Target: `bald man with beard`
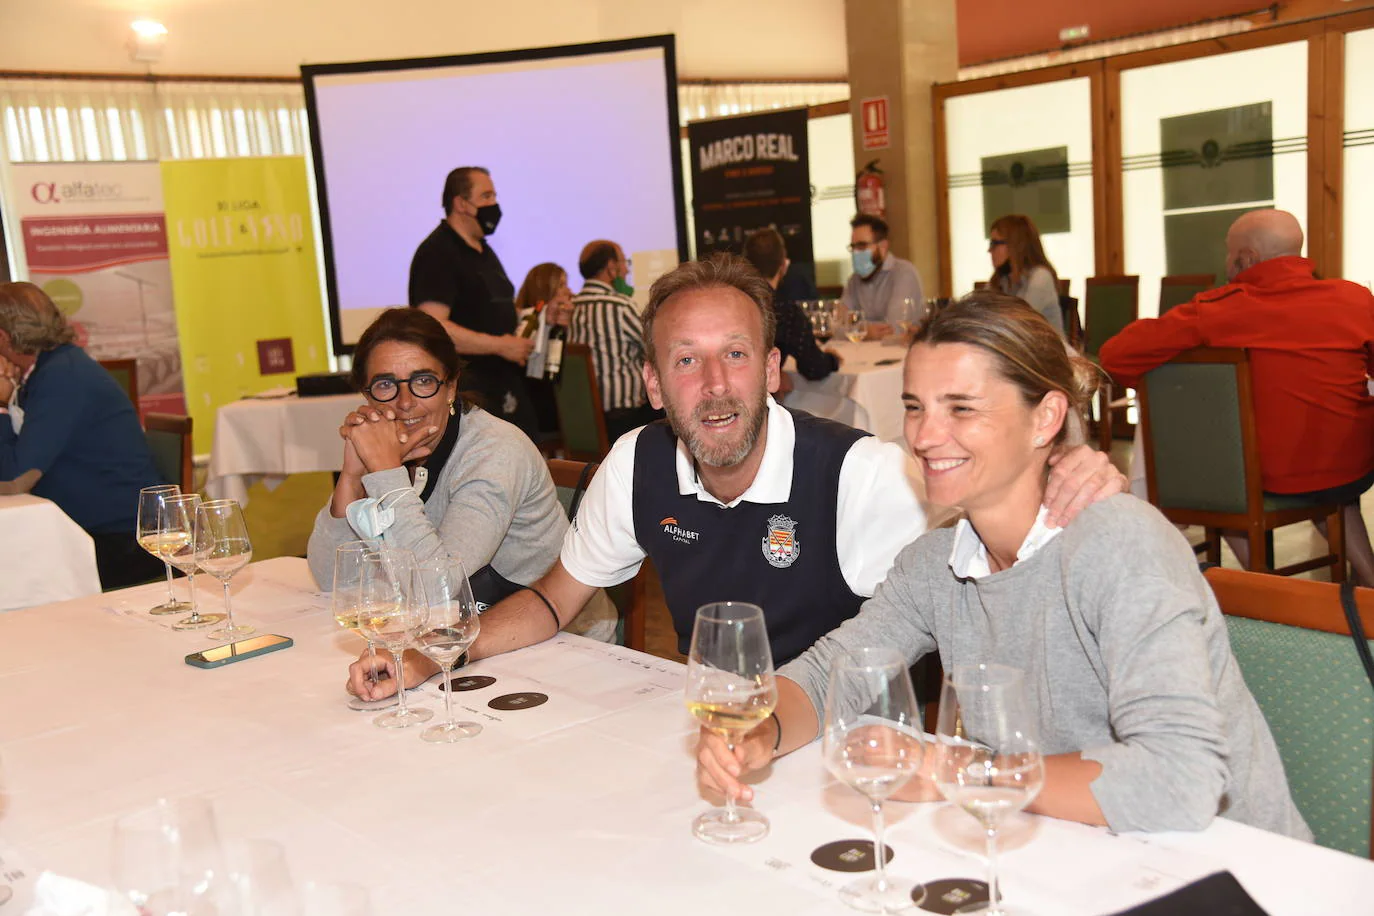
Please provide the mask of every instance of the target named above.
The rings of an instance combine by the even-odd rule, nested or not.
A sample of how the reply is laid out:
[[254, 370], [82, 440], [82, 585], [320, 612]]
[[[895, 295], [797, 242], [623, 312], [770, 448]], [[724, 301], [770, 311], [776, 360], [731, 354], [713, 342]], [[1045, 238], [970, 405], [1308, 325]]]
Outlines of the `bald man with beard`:
[[[1374, 587], [1374, 555], [1359, 507], [1360, 496], [1374, 484], [1374, 402], [1367, 383], [1374, 370], [1374, 295], [1364, 287], [1348, 281], [1317, 279], [1312, 262], [1302, 257], [1303, 231], [1294, 215], [1281, 210], [1255, 210], [1238, 217], [1227, 232], [1227, 285], [1205, 292], [1158, 318], [1135, 321], [1101, 347], [1101, 365], [1120, 385], [1138, 386], [1142, 376], [1185, 350], [1205, 346], [1249, 349], [1264, 492], [1342, 504], [1348, 553], [1357, 583]], [[1227, 538], [1243, 564], [1249, 555], [1243, 538]]]

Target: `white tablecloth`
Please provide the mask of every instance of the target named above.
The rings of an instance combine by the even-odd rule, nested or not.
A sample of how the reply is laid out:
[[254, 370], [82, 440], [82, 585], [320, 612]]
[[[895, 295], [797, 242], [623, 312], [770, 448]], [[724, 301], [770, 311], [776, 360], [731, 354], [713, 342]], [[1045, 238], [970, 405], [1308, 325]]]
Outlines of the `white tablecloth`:
[[226, 405], [217, 411], [215, 435], [206, 489], [214, 498], [232, 498], [246, 504], [248, 486], [261, 477], [273, 486], [287, 475], [295, 473], [339, 470], [342, 465], [342, 442], [337, 431], [347, 413], [362, 403], [361, 395], [347, 394], [311, 398], [247, 399]]
[[[756, 846], [726, 851], [697, 842], [688, 831], [691, 818], [706, 807], [694, 788], [694, 726], [683, 708], [681, 665], [569, 636], [470, 666], [497, 684], [454, 697], [486, 730], [468, 742], [438, 747], [421, 742], [415, 729], [383, 731], [343, 702], [344, 668], [361, 641], [335, 628], [300, 559], [282, 558], [251, 565], [235, 582], [235, 613], [265, 630], [294, 637], [296, 647], [215, 670], [187, 667], [182, 656], [210, 644], [203, 633], [174, 631], [144, 610], [161, 597], [161, 583], [0, 617], [0, 684], [7, 699], [0, 719], [1, 845], [16, 848], [36, 865], [97, 882], [109, 879], [112, 820], [164, 794], [212, 796], [225, 838], [269, 838], [284, 844], [295, 876], [369, 885], [377, 914], [741, 914], [848, 914], [834, 888], [848, 878], [810, 864], [808, 852], [827, 841], [867, 835], [868, 811], [857, 795], [828, 778], [814, 744], [776, 763], [758, 786], [756, 804], [773, 821], [773, 834]], [[1199, 834], [1134, 838], [1049, 819], [1025, 817], [1010, 829], [1002, 859], [1008, 900], [1042, 916], [1112, 913], [1216, 869], [1229, 868], [1271, 916], [1367, 912], [1374, 895], [1374, 863], [1221, 820]], [[972, 819], [941, 804], [888, 806], [894, 874], [921, 880], [982, 875], [981, 838]], [[486, 704], [494, 695], [529, 690], [548, 694], [547, 704], [500, 714]], [[442, 704], [433, 685], [411, 695], [437, 711]], [[204, 600], [214, 609], [219, 595], [207, 587]]]
[[26, 494], [0, 497], [0, 612], [98, 594], [101, 590], [92, 538], [52, 501]]
[[837, 352], [843, 362], [838, 371], [818, 381], [808, 381], [796, 372], [794, 364], [790, 359], [785, 367], [795, 388], [783, 401], [787, 406], [863, 429], [886, 441], [901, 441], [903, 437], [902, 374], [905, 347], [883, 342], [868, 341], [855, 344], [843, 339], [832, 339], [826, 347]]

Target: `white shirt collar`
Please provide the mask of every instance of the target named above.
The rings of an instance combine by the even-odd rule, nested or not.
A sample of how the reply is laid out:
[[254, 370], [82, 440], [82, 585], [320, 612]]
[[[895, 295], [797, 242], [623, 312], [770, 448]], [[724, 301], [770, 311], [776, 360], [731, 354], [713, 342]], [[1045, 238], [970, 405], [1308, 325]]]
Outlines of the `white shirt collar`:
[[700, 500], [730, 508], [743, 501], [762, 504], [783, 503], [789, 498], [793, 471], [793, 452], [795, 441], [795, 431], [791, 414], [770, 396], [767, 400], [766, 437], [764, 453], [754, 480], [744, 493], [728, 504], [722, 503], [705, 489], [697, 474], [694, 460], [686, 444], [680, 438], [677, 445], [676, 468], [680, 495], [695, 495]]
[[[967, 519], [962, 517], [957, 524], [954, 542], [949, 564], [956, 577], [978, 579], [992, 574], [985, 546]], [[1045, 524], [1048, 508], [1041, 505], [1034, 522], [1017, 553], [1016, 562], [1026, 561], [1064, 529], [1058, 527], [1052, 529]]]

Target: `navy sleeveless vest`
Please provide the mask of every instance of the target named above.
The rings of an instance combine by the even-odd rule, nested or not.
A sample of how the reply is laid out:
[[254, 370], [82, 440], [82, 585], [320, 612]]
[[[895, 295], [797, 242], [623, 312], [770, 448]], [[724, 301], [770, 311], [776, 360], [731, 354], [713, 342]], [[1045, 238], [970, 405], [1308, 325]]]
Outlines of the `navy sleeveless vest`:
[[664, 419], [646, 426], [637, 437], [633, 479], [632, 514], [636, 538], [657, 569], [682, 653], [688, 652], [697, 607], [707, 603], [726, 600], [750, 602], [763, 607], [775, 665], [780, 665], [801, 654], [823, 635], [857, 613], [864, 598], [852, 593], [840, 569], [835, 533], [839, 476], [844, 457], [856, 441], [869, 434], [835, 422], [791, 410], [796, 434], [790, 495], [785, 503], [765, 504], [742, 502], [730, 509], [678, 492], [676, 470], [677, 439]]

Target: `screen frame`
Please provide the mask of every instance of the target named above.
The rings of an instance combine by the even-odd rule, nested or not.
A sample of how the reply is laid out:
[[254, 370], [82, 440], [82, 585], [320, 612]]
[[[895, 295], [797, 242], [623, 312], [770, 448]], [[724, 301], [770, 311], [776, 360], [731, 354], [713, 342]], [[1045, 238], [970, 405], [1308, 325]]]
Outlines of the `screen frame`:
[[688, 248], [685, 195], [682, 169], [674, 35], [666, 34], [635, 38], [568, 45], [433, 57], [304, 65], [300, 67], [306, 108], [320, 224], [320, 234], [333, 355], [351, 355], [356, 345], [343, 343], [337, 279], [334, 263], [334, 252], [315, 90], [315, 77], [326, 75], [397, 71], [566, 58], [634, 50], [657, 49], [663, 51], [671, 167], [673, 186], [675, 228], [679, 261], [688, 260]]

